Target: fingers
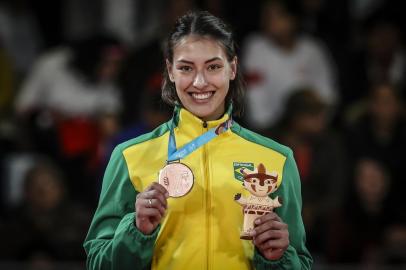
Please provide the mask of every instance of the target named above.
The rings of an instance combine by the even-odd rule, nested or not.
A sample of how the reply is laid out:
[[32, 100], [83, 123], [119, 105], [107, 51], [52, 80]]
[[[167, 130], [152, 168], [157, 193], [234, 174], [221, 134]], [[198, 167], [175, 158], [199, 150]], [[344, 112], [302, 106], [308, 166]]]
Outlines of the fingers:
[[284, 237], [276, 239], [269, 239], [269, 238], [266, 240], [261, 242], [254, 238], [254, 244], [260, 251], [264, 251], [270, 249], [277, 249], [286, 250], [286, 249], [289, 245], [289, 239]]
[[271, 212], [263, 216], [256, 219], [255, 221], [255, 225], [259, 225], [266, 222], [271, 220], [275, 220], [281, 222], [282, 222], [281, 218], [274, 212]]
[[152, 201], [154, 206], [158, 205], [158, 204], [163, 206], [166, 210], [167, 206], [167, 199], [165, 195], [156, 190], [151, 190], [143, 193], [143, 195], [138, 197], [137, 199], [143, 199], [147, 201], [147, 202], [146, 206], [149, 207], [153, 206], [149, 203], [148, 199]]
[[284, 251], [283, 249], [269, 249], [265, 251], [264, 252], [263, 254], [267, 259], [272, 260], [276, 260], [280, 259], [283, 255]]
[[162, 204], [160, 200], [158, 199], [147, 199], [139, 198], [138, 200], [137, 198], [136, 211], [137, 212], [141, 214], [144, 214], [146, 209], [154, 209], [158, 210], [161, 213], [162, 217], [165, 213], [167, 206], [166, 204]]
[[139, 218], [142, 219], [143, 219], [147, 217], [152, 218], [156, 220], [161, 220], [164, 214], [164, 211], [163, 213], [157, 209], [155, 208], [145, 208], [143, 211], [141, 216], [143, 216]]
[[[166, 210], [167, 206], [167, 199], [169, 195], [168, 191], [161, 185], [159, 183], [153, 182], [151, 185], [146, 188], [144, 192], [138, 194], [137, 199], [137, 200], [142, 199], [147, 200], [148, 204], [147, 204], [143, 206], [149, 207], [156, 206], [160, 203]], [[151, 200], [152, 204], [149, 203], [149, 199]]]
[[282, 222], [281, 218], [275, 213], [271, 212], [261, 217], [256, 219], [254, 223], [255, 224], [255, 228], [254, 229], [251, 233], [252, 236], [255, 236], [272, 229], [273, 230], [281, 230], [286, 228], [287, 230], [287, 226], [286, 224]]
[[281, 257], [289, 245], [289, 236], [288, 225], [283, 222], [279, 216], [275, 213], [272, 212], [255, 220], [255, 224], [257, 225], [252, 232], [253, 238], [253, 243], [266, 258], [271, 259], [277, 259]]
[[271, 228], [267, 230], [257, 234], [253, 236], [254, 239], [256, 244], [260, 244], [268, 240], [273, 239], [279, 239], [285, 237], [285, 232], [288, 230], [284, 230], [272, 229], [272, 227], [269, 227]]
[[166, 189], [161, 185], [155, 182], [149, 186], [142, 192], [137, 195], [137, 199], [135, 204], [136, 212], [138, 217], [151, 216], [155, 216], [156, 211], [152, 211], [149, 209], [156, 209], [159, 213], [160, 217], [156, 216], [156, 218], [162, 218], [164, 215], [167, 208], [167, 199], [169, 195]]
[[283, 229], [273, 229], [270, 225], [270, 229], [266, 230], [261, 233], [254, 236], [253, 241], [255, 245], [256, 246], [261, 249], [276, 248], [286, 248], [289, 244], [289, 233], [286, 225]]
[[166, 197], [169, 197], [169, 194], [165, 187], [160, 184], [156, 182], [154, 182], [144, 190], [144, 192], [147, 191], [153, 190], [157, 190], [159, 192], [163, 194], [167, 194]]
[[148, 235], [152, 233], [158, 225], [162, 219], [163, 215], [158, 209], [154, 208], [147, 208], [143, 207], [139, 212], [136, 212], [136, 216], [135, 223], [136, 227], [144, 234]]

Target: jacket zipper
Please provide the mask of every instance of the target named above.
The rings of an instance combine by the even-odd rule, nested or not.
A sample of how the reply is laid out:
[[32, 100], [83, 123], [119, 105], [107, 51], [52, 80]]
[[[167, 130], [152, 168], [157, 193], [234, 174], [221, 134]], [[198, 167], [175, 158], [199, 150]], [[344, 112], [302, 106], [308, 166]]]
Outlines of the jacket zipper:
[[[211, 247], [210, 249], [211, 243], [211, 220], [210, 213], [211, 205], [209, 189], [210, 189], [210, 184], [207, 155], [207, 145], [203, 145], [203, 154], [204, 176], [203, 174], [205, 185], [205, 190], [206, 190], [205, 194], [206, 216], [206, 226], [207, 230], [206, 237], [206, 243], [207, 245], [206, 250], [207, 254], [206, 259], [206, 268], [207, 270], [211, 269]], [[207, 123], [203, 121], [203, 132], [207, 132]]]

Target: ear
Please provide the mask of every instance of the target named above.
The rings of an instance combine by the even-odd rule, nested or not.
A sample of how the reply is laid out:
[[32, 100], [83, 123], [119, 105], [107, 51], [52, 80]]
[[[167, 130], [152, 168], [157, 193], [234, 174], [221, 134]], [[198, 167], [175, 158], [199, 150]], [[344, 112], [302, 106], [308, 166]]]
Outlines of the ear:
[[172, 64], [167, 58], [166, 60], [166, 66], [170, 81], [173, 82], [174, 82], [174, 78], [172, 70], [173, 65]]
[[230, 80], [234, 80], [236, 76], [237, 72], [237, 66], [238, 60], [236, 55], [230, 63], [231, 70], [230, 71]]

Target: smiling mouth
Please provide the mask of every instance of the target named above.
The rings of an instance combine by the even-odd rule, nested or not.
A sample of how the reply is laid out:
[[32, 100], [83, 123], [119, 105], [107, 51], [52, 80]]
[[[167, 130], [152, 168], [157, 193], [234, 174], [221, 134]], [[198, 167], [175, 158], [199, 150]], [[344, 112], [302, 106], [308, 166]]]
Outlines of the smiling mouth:
[[214, 95], [214, 91], [209, 91], [207, 92], [203, 92], [199, 93], [193, 92], [195, 93], [190, 93], [191, 96], [196, 100], [206, 100], [210, 98], [210, 97]]

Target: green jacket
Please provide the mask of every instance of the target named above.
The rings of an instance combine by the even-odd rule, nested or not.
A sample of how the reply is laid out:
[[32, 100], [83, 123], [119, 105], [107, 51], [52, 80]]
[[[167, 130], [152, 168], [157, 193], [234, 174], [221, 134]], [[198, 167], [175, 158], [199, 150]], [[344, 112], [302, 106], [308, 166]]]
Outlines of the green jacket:
[[[151, 132], [117, 146], [106, 169], [99, 204], [90, 227], [84, 246], [88, 256], [87, 263], [88, 269], [234, 269], [311, 269], [312, 258], [305, 246], [305, 232], [301, 215], [301, 195], [300, 180], [291, 149], [245, 129], [234, 122], [231, 128], [205, 145], [199, 148], [180, 161], [192, 169], [194, 176], [194, 185], [188, 194], [179, 198], [169, 198], [167, 212], [160, 225], [151, 235], [143, 235], [134, 225], [135, 215], [134, 211], [136, 195], [157, 179], [159, 170], [165, 165], [170, 126], [175, 125], [174, 132], [178, 148], [210, 129], [217, 126], [230, 116], [227, 112], [222, 119], [205, 123], [184, 109], [176, 109], [174, 118]], [[234, 195], [238, 193], [249, 195], [242, 185], [241, 167], [252, 170], [260, 163], [264, 164], [268, 171], [278, 172], [278, 189], [271, 197], [279, 196], [283, 198], [283, 205], [275, 210], [285, 223], [289, 225], [290, 244], [282, 258], [276, 261], [268, 261], [256, 250], [251, 241], [241, 240], [240, 235], [243, 223], [242, 207], [234, 201]]]

